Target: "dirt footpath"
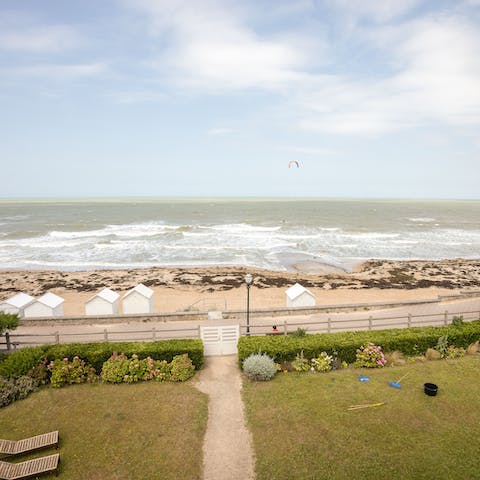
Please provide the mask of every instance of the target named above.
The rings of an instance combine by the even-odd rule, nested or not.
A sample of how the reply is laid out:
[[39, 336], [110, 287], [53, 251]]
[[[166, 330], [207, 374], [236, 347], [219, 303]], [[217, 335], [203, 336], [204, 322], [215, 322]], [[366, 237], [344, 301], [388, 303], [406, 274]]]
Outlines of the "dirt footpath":
[[254, 468], [254, 457], [251, 436], [245, 425], [244, 412], [241, 394], [242, 383], [237, 363], [237, 356], [206, 357], [204, 367], [199, 374], [196, 386], [199, 390], [209, 395], [209, 414], [206, 434], [203, 447], [204, 471], [204, 480], [251, 480], [255, 479]]

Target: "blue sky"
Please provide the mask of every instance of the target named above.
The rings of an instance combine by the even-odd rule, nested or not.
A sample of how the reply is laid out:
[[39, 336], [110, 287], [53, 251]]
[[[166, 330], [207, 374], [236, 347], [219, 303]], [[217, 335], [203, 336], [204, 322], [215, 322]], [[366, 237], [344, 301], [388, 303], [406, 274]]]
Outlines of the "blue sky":
[[[407, 0], [277, 0], [273, 1], [187, 0], [0, 0], [0, 156], [3, 176], [0, 197], [196, 196], [480, 198], [480, 0], [435, 1]], [[298, 160], [300, 168], [287, 168], [290, 160]]]

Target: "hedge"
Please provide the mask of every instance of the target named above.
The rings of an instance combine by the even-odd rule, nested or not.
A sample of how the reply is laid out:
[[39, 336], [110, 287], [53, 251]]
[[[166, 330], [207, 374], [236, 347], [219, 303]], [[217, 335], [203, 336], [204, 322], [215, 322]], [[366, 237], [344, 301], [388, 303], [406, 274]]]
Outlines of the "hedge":
[[203, 342], [198, 339], [175, 339], [151, 342], [81, 343], [62, 344], [21, 349], [9, 355], [5, 360], [0, 363], [0, 375], [9, 378], [17, 378], [25, 374], [32, 368], [39, 364], [43, 357], [50, 361], [67, 357], [71, 359], [76, 355], [94, 367], [98, 375], [101, 371], [103, 363], [110, 358], [113, 352], [124, 353], [128, 356], [136, 354], [141, 358], [151, 357], [156, 360], [164, 360], [171, 362], [174, 356], [187, 353], [198, 371], [203, 365]]
[[395, 329], [372, 331], [341, 332], [328, 334], [316, 334], [299, 337], [292, 335], [260, 336], [241, 337], [238, 344], [238, 358], [240, 367], [245, 358], [254, 353], [263, 352], [274, 358], [276, 362], [291, 361], [303, 350], [305, 357], [312, 358], [317, 356], [323, 351], [336, 356], [341, 360], [351, 363], [355, 361], [357, 349], [369, 342], [382, 346], [383, 352], [400, 351], [407, 355], [419, 355], [423, 353], [429, 348], [435, 347], [440, 337], [447, 335], [449, 344], [464, 348], [480, 339], [480, 320], [463, 323], [457, 326], [450, 325], [445, 327], [418, 327], [406, 329]]
[[45, 356], [48, 346], [44, 346], [40, 347], [30, 347], [18, 350], [6, 356], [3, 361], [0, 362], [0, 377], [11, 378], [18, 378], [28, 373], [33, 368], [38, 365]]

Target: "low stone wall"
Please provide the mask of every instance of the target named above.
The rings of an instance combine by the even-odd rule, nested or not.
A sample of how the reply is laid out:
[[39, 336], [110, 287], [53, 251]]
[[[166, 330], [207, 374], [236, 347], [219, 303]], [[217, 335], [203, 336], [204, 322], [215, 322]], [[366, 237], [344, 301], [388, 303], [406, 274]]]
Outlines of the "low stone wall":
[[[203, 312], [183, 312], [123, 315], [83, 316], [28, 318], [20, 319], [20, 325], [25, 326], [83, 325], [124, 323], [155, 322], [208, 321], [209, 316], [207, 311]], [[250, 318], [284, 316], [307, 315], [319, 313], [351, 312], [366, 311], [378, 309], [436, 303], [444, 299], [438, 298], [415, 301], [407, 301], [329, 305], [310, 307], [299, 307], [289, 308], [285, 307], [258, 309], [250, 309]], [[221, 313], [224, 319], [244, 320], [246, 316], [246, 310], [228, 310]], [[449, 296], [445, 299], [453, 299], [464, 298], [464, 295]], [[480, 292], [475, 295], [480, 297]]]
[[19, 323], [23, 326], [44, 326], [67, 325], [91, 325], [121, 323], [145, 322], [190, 321], [200, 321], [207, 320], [208, 316], [208, 312], [179, 312], [175, 313], [168, 313], [164, 314], [160, 313], [148, 314], [124, 315], [83, 316], [72, 316], [32, 318], [22, 318]]

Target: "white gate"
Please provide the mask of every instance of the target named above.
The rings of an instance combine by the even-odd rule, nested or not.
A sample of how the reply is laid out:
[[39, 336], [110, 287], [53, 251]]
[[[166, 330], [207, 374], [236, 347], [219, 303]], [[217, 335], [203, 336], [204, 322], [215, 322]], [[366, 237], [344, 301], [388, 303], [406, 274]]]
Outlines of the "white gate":
[[200, 326], [200, 333], [204, 346], [204, 354], [205, 356], [237, 354], [237, 345], [240, 334], [240, 325], [230, 325], [226, 326]]

